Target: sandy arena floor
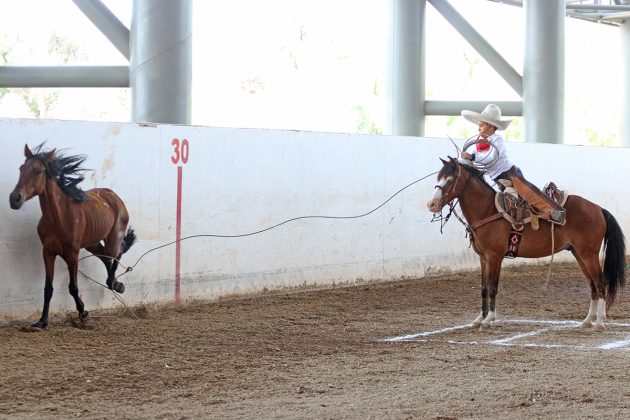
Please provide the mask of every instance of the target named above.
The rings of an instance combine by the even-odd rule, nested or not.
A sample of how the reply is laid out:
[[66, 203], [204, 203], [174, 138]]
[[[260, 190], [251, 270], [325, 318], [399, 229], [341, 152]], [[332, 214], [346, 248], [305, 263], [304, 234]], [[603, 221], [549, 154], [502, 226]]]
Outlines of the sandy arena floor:
[[[134, 307], [138, 320], [125, 311], [93, 311], [86, 325], [77, 325], [76, 315], [55, 317], [45, 332], [26, 332], [21, 328], [35, 319], [0, 326], [0, 418], [430, 418], [630, 418], [630, 314], [630, 301], [623, 294], [610, 312], [608, 329], [600, 333], [581, 330], [569, 321], [582, 321], [588, 309], [589, 289], [576, 264], [555, 264], [549, 287], [543, 290], [546, 266], [521, 266], [504, 270], [498, 298], [499, 320], [490, 332], [462, 327], [477, 315], [480, 305], [478, 272], [462, 273], [428, 278], [208, 303], [196, 303], [179, 307]], [[406, 340], [387, 341], [383, 339], [414, 334]]]

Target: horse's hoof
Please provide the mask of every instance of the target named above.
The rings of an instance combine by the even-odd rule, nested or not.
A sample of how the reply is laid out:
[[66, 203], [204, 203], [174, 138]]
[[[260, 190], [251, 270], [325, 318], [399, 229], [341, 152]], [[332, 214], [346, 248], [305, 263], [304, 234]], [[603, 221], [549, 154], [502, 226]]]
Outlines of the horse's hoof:
[[113, 290], [120, 294], [124, 293], [125, 289], [125, 288], [124, 284], [120, 282], [115, 282], [117, 283], [113, 286]]
[[480, 328], [481, 331], [488, 331], [492, 330], [492, 324], [490, 323], [483, 323], [482, 321]]
[[603, 323], [596, 323], [593, 328], [594, 331], [599, 332], [604, 331], [605, 328]]
[[88, 318], [89, 314], [89, 311], [85, 310], [81, 313], [79, 313], [79, 317], [83, 319], [84, 319]]
[[479, 322], [474, 322], [471, 324], [471, 328], [474, 329], [479, 329], [481, 327], [481, 323]]
[[38, 331], [45, 329], [47, 327], [47, 323], [41, 322], [43, 321], [39, 321], [31, 325], [31, 329]]
[[580, 326], [581, 329], [591, 329], [593, 324], [589, 321], [584, 321]]

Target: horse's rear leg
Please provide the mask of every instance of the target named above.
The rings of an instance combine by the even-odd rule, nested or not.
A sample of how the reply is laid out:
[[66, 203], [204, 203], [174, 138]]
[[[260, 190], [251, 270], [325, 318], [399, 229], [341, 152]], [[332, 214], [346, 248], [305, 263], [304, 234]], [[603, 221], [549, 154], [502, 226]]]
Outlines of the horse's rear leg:
[[117, 258], [109, 257], [108, 251], [100, 244], [93, 247], [87, 247], [86, 250], [87, 250], [96, 256], [102, 261], [105, 266], [107, 273], [107, 277], [106, 284], [109, 289], [120, 293], [124, 293], [124, 284], [116, 280], [115, 275], [118, 265], [118, 259], [121, 257], [118, 254]]
[[572, 252], [578, 263], [582, 271], [589, 281], [591, 290], [591, 299], [588, 314], [581, 324], [581, 328], [588, 329], [592, 327], [595, 320], [594, 330], [599, 331], [604, 330], [604, 321], [606, 321], [605, 287], [602, 278], [601, 268], [597, 254], [593, 257], [584, 260], [573, 248]]

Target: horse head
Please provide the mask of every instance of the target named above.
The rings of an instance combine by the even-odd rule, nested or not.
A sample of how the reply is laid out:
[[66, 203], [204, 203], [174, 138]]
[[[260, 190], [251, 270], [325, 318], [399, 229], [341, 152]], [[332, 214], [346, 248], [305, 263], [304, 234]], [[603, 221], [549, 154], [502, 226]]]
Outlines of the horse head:
[[24, 149], [25, 161], [19, 168], [20, 174], [18, 182], [14, 189], [10, 194], [9, 200], [11, 209], [20, 209], [23, 204], [30, 199], [41, 194], [45, 189], [47, 177], [47, 163], [53, 161], [55, 157], [55, 149], [44, 153], [38, 153], [34, 154], [26, 144]]
[[435, 213], [442, 210], [442, 208], [453, 200], [461, 195], [467, 182], [465, 178], [470, 177], [467, 171], [463, 170], [462, 165], [458, 163], [456, 158], [449, 157], [448, 160], [440, 159], [443, 165], [437, 176], [437, 183], [435, 186], [435, 192], [427, 204], [428, 210]]

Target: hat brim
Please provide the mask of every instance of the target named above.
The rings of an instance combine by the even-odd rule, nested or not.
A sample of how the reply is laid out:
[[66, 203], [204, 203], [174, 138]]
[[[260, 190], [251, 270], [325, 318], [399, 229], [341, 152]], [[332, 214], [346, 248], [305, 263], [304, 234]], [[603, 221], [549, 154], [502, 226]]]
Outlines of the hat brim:
[[477, 125], [481, 121], [488, 123], [496, 127], [500, 130], [505, 130], [509, 126], [512, 121], [511, 119], [505, 119], [501, 118], [500, 120], [492, 120], [485, 117], [480, 113], [468, 110], [462, 110], [461, 113], [462, 117], [471, 122]]

